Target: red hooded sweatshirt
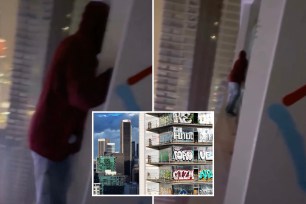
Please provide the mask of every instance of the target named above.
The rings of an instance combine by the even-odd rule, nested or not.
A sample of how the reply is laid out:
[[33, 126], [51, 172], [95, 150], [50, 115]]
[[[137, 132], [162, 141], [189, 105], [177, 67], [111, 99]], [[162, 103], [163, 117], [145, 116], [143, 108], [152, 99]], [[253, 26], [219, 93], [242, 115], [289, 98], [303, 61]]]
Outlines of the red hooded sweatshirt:
[[239, 55], [239, 59], [237, 60], [236, 61], [233, 68], [230, 73], [228, 79], [231, 82], [235, 82], [239, 84], [239, 85], [243, 82], [245, 81], [246, 73], [247, 72], [248, 60], [246, 58], [246, 53], [245, 51], [241, 51]]
[[[33, 117], [29, 132], [29, 143], [31, 150], [53, 161], [61, 161], [71, 154], [79, 151], [81, 146], [85, 120], [89, 109], [99, 105], [105, 101], [111, 77], [111, 71], [109, 70], [96, 77], [96, 70], [98, 63], [96, 56], [100, 51], [106, 27], [109, 10], [109, 6], [100, 2], [90, 2], [85, 9], [80, 27], [77, 33], [63, 40], [56, 51], [52, 62], [49, 68], [38, 103], [37, 108]], [[76, 142], [70, 144], [68, 141], [72, 134], [77, 137]], [[89, 140], [91, 136], [87, 135]]]

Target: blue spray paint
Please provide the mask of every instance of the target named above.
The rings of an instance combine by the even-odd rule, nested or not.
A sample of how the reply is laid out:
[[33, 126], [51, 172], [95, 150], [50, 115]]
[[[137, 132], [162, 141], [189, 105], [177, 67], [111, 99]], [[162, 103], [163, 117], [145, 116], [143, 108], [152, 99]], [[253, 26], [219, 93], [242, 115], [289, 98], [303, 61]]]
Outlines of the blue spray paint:
[[127, 110], [132, 111], [141, 111], [141, 110], [131, 89], [128, 85], [122, 84], [123, 85], [118, 85], [116, 88], [116, 92], [118, 95], [122, 100], [124, 104], [127, 109]]
[[286, 144], [293, 162], [297, 176], [298, 183], [302, 190], [306, 192], [306, 154], [304, 146], [304, 141], [303, 136], [297, 129], [295, 122], [290, 113], [286, 108], [286, 107], [280, 104], [273, 104], [268, 107], [268, 112], [270, 119], [274, 121], [279, 129], [284, 140]]
[[202, 180], [202, 179], [207, 180], [213, 178], [213, 176], [212, 171], [207, 169], [208, 170], [202, 170], [199, 175], [199, 179]]

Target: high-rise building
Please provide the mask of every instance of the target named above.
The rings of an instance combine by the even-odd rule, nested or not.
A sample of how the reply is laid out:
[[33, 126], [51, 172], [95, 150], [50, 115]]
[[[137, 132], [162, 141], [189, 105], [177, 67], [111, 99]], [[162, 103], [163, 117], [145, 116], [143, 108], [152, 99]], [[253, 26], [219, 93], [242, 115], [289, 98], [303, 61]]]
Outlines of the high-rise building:
[[106, 150], [106, 144], [105, 146], [106, 142], [104, 138], [100, 138], [102, 139], [98, 139], [98, 157], [103, 156]]
[[107, 144], [110, 143], [110, 139], [106, 138], [105, 139], [105, 151], [107, 151]]
[[136, 148], [135, 145], [135, 141], [132, 141], [132, 156], [133, 160], [136, 154], [135, 153]]
[[107, 174], [110, 172], [116, 172], [116, 158], [113, 156], [101, 156], [97, 158], [96, 169], [96, 170], [98, 173]]
[[114, 153], [115, 151], [115, 143], [107, 143], [106, 148], [106, 152], [109, 153]]
[[94, 179], [94, 183], [99, 183], [99, 180], [97, 170], [96, 171], [97, 162], [98, 161], [94, 160], [93, 167]]
[[124, 157], [122, 153], [112, 153], [111, 155], [115, 157], [116, 159], [116, 168], [117, 174], [124, 175], [125, 171], [124, 170]]
[[159, 126], [146, 129], [145, 135], [146, 141], [146, 147], [145, 156], [147, 165], [145, 174], [147, 182], [146, 185], [147, 194], [166, 195], [172, 194], [177, 195], [181, 194], [196, 195], [213, 195], [213, 161], [214, 157], [213, 142], [214, 135], [213, 122], [213, 112], [203, 112], [201, 113], [154, 113], [146, 114], [145, 119], [146, 124], [153, 120], [158, 121]]
[[121, 175], [110, 176], [104, 175], [99, 175], [99, 177], [101, 184], [101, 190], [102, 194], [124, 194], [124, 190], [125, 176]]
[[160, 20], [163, 23], [158, 27], [161, 31], [160, 36], [157, 40], [160, 42], [157, 48], [160, 52], [156, 53], [156, 59], [157, 59], [155, 68], [157, 71], [155, 75], [155, 91], [154, 106], [155, 110], [184, 110], [188, 109], [188, 99], [190, 92], [190, 88], [192, 80], [191, 78], [193, 69], [194, 55], [197, 34], [200, 5], [202, 1], [198, 0], [188, 1], [190, 0], [167, 0], [163, 2], [163, 14]]
[[137, 143], [136, 154], [137, 159], [139, 156], [139, 143]]
[[132, 153], [131, 146], [132, 138], [132, 134], [131, 121], [129, 120], [122, 120], [121, 124], [120, 135], [120, 152], [123, 153], [124, 159], [124, 174], [128, 176], [132, 175], [131, 174], [131, 169]]

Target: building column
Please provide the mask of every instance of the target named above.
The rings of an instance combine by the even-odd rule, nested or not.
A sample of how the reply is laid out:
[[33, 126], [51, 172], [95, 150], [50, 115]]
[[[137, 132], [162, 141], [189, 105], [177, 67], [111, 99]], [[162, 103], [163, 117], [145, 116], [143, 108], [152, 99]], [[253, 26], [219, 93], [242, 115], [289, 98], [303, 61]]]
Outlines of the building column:
[[273, 203], [283, 204], [290, 203], [306, 203], [306, 197], [306, 158], [305, 146], [306, 132], [305, 122], [306, 108], [306, 101], [303, 87], [296, 98], [289, 96], [284, 101], [289, 104], [290, 100], [298, 99], [301, 92], [300, 100], [287, 106], [283, 105], [283, 101], [284, 97], [306, 84], [306, 56], [306, 43], [305, 39], [306, 33], [306, 1], [272, 0], [269, 1], [262, 1], [258, 21], [258, 30], [252, 51], [244, 98], [241, 111], [240, 121], [237, 133], [235, 147], [224, 204], [234, 203], [238, 204]]
[[[252, 4], [250, 3], [242, 3], [241, 5], [240, 24], [237, 40], [235, 52], [235, 56], [238, 57], [240, 50], [242, 50], [246, 49], [246, 42], [248, 35], [249, 22]], [[247, 54], [249, 54], [248, 52]]]
[[146, 182], [145, 177], [146, 179], [145, 170], [145, 131], [145, 113], [139, 113], [139, 147], [140, 145], [139, 152], [139, 190], [139, 194], [141, 195], [145, 195], [146, 191]]
[[233, 64], [235, 54], [235, 50], [238, 33], [240, 25], [240, 8], [241, 4], [240, 0], [223, 0], [223, 4], [221, 17], [219, 31], [217, 38], [217, 45], [214, 63], [213, 67], [213, 71], [210, 85], [210, 89], [208, 105], [208, 110], [212, 110], [218, 113], [222, 108], [227, 89], [227, 76]]

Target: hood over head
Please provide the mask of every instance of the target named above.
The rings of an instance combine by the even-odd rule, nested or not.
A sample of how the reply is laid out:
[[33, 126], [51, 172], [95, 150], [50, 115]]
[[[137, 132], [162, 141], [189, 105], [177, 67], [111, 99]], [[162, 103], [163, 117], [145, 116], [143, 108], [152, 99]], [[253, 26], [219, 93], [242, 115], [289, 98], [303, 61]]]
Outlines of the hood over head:
[[102, 43], [106, 29], [109, 12], [109, 7], [106, 3], [102, 2], [99, 2], [93, 1], [91, 2], [90, 2], [86, 5], [85, 10], [83, 14], [81, 23], [80, 24], [79, 29], [77, 33], [87, 38], [92, 42], [96, 52], [97, 53], [101, 52]]
[[239, 54], [239, 59], [241, 59], [245, 60], [246, 58], [246, 52], [243, 50], [241, 50]]

